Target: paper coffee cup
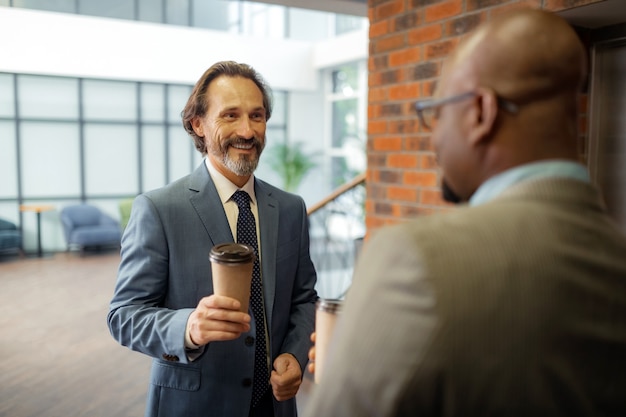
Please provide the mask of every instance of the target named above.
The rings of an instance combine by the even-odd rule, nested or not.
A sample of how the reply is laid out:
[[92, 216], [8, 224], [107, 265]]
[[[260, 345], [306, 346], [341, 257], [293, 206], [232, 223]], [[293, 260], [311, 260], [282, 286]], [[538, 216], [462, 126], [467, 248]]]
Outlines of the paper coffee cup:
[[335, 299], [319, 299], [316, 304], [315, 333], [316, 331], [315, 352], [315, 365], [314, 380], [317, 384], [321, 379], [327, 358], [328, 345], [329, 346], [343, 301]]
[[209, 256], [211, 263], [212, 275], [214, 294], [226, 296], [236, 299], [241, 302], [241, 311], [247, 313], [249, 304], [252, 274], [255, 257], [254, 250], [251, 246], [237, 243], [226, 243], [214, 246], [211, 250]]

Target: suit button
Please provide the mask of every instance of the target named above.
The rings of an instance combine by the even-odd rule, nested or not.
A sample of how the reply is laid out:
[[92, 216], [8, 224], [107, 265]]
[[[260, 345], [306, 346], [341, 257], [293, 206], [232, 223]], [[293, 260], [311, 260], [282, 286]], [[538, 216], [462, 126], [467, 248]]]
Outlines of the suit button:
[[254, 338], [250, 336], [247, 336], [245, 339], [245, 345], [248, 346], [253, 346], [254, 342]]
[[252, 379], [250, 378], [244, 378], [242, 382], [243, 386], [246, 387], [250, 387], [252, 384]]

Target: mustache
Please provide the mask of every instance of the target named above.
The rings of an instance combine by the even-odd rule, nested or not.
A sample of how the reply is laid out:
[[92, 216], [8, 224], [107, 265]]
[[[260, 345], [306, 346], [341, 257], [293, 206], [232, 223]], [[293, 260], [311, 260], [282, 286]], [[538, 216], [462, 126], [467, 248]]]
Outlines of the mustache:
[[237, 137], [232, 137], [225, 140], [222, 144], [223, 148], [226, 149], [230, 146], [237, 145], [244, 145], [248, 146], [252, 141], [252, 145], [257, 148], [258, 151], [261, 151], [263, 148], [263, 144], [260, 139], [255, 136], [251, 138], [245, 138], [235, 136]]

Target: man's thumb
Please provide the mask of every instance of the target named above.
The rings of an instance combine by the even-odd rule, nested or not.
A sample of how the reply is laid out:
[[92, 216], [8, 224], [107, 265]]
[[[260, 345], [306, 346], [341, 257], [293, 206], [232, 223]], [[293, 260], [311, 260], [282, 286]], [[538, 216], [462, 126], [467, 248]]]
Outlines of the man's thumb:
[[287, 370], [289, 362], [286, 358], [277, 358], [274, 363], [274, 367], [277, 373], [281, 374], [285, 372]]

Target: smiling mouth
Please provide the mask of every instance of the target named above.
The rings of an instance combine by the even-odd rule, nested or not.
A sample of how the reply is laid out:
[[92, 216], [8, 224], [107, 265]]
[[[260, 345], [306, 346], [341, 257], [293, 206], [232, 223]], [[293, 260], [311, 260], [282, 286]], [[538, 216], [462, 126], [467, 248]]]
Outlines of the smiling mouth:
[[253, 148], [254, 148], [254, 143], [250, 142], [251, 143], [237, 143], [230, 145], [234, 148], [244, 150], [249, 150]]

